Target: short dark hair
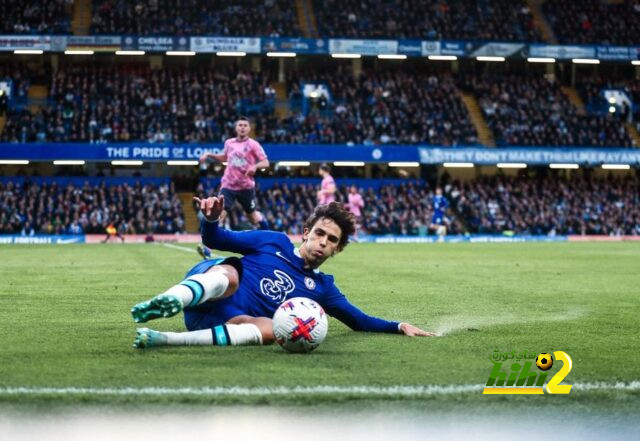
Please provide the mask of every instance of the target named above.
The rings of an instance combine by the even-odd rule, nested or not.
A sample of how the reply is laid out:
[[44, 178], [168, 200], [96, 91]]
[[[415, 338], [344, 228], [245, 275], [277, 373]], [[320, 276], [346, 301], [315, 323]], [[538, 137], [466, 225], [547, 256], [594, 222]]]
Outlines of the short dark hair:
[[342, 233], [338, 245], [338, 250], [342, 250], [348, 243], [348, 238], [355, 233], [355, 216], [350, 212], [339, 202], [332, 202], [328, 204], [318, 205], [311, 216], [305, 222], [304, 227], [311, 230], [320, 219], [329, 219], [336, 223], [340, 228]]
[[237, 118], [236, 122], [239, 121], [246, 121], [250, 123], [250, 119], [246, 116], [245, 116], [242, 115]]
[[319, 169], [327, 172], [330, 173], [331, 169], [330, 165], [326, 163], [322, 163], [319, 168]]

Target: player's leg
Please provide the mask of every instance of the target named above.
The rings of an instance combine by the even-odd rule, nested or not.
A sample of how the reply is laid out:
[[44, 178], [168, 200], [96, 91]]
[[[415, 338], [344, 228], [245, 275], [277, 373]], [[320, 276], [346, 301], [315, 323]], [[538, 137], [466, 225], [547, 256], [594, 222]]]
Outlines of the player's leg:
[[256, 209], [256, 204], [255, 189], [249, 189], [238, 192], [238, 200], [248, 217], [252, 224], [262, 230], [268, 230], [269, 226], [265, 216], [261, 212]]
[[227, 188], [221, 188], [219, 195], [224, 196], [224, 205], [223, 210], [220, 216], [218, 221], [222, 226], [228, 214], [233, 208], [236, 200], [238, 196], [238, 192]]
[[203, 244], [204, 243], [201, 243], [197, 245], [197, 251], [200, 256], [205, 260], [206, 260], [210, 259], [212, 254], [210, 249]]
[[211, 264], [207, 267], [203, 267], [204, 272], [196, 272], [192, 270], [182, 282], [170, 288], [162, 294], [158, 295], [147, 301], [135, 305], [131, 311], [134, 321], [140, 323], [162, 317], [170, 317], [176, 315], [186, 307], [194, 306], [209, 301], [217, 300], [231, 296], [236, 292], [240, 278], [239, 271], [233, 264], [224, 264], [221, 259], [218, 263], [210, 261], [200, 263], [205, 264]]
[[246, 315], [237, 315], [224, 323], [202, 329], [185, 332], [161, 332], [146, 328], [139, 328], [134, 342], [134, 348], [146, 348], [164, 346], [196, 346], [200, 345], [209, 346], [213, 345], [220, 346], [239, 346], [271, 344], [275, 341], [273, 330], [272, 319], [265, 317], [253, 317]]

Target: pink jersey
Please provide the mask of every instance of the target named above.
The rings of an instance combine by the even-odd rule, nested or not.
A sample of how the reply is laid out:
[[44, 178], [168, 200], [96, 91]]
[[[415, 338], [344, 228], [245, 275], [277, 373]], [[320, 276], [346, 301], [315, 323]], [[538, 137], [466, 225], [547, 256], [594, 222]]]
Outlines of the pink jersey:
[[[335, 193], [326, 194], [324, 192], [318, 199], [319, 204], [327, 204], [335, 201]], [[332, 176], [328, 175], [322, 179], [321, 186], [321, 190], [328, 190], [331, 185], [335, 186], [335, 182]]]
[[361, 210], [364, 206], [364, 202], [362, 196], [358, 193], [349, 193], [348, 198], [348, 208], [351, 213], [356, 217], [360, 217], [362, 213], [361, 214]]
[[255, 181], [253, 176], [248, 176], [247, 172], [250, 167], [267, 158], [261, 145], [256, 141], [250, 138], [243, 141], [237, 141], [236, 138], [231, 138], [225, 141], [223, 153], [227, 158], [227, 165], [222, 178], [222, 183], [221, 187], [236, 191], [241, 190], [251, 189], [255, 187]]

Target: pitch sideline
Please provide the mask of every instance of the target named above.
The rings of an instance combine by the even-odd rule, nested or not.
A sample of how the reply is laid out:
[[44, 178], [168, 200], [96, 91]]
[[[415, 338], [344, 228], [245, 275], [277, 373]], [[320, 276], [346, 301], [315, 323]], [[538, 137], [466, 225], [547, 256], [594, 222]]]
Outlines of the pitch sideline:
[[[299, 386], [291, 387], [259, 387], [255, 388], [239, 387], [210, 387], [196, 388], [192, 387], [176, 388], [147, 387], [139, 388], [134, 387], [112, 388], [54, 387], [8, 387], [0, 388], [0, 396], [59, 395], [135, 396], [171, 396], [176, 395], [200, 397], [238, 396], [253, 397], [280, 395], [310, 396], [319, 395], [351, 395], [367, 397], [384, 396], [394, 396], [411, 397], [479, 393], [485, 386], [481, 384], [467, 384], [465, 385], [435, 385], [403, 386], [399, 385], [386, 387], [368, 386], [323, 386], [303, 387]], [[603, 390], [640, 391], [640, 379], [626, 383], [622, 382], [612, 383], [599, 382], [595, 383], [579, 383], [573, 384], [572, 391], [598, 391]]]

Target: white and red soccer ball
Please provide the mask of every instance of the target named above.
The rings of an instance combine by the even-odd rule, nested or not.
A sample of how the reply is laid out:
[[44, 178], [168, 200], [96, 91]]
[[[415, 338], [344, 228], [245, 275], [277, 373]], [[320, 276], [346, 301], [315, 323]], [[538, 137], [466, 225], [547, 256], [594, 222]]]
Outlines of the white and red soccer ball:
[[301, 353], [310, 352], [319, 346], [324, 340], [327, 334], [328, 328], [328, 322], [326, 314], [321, 306], [313, 300], [303, 297], [295, 297], [286, 300], [278, 307], [273, 317], [273, 329], [276, 341], [281, 346], [287, 351]]

